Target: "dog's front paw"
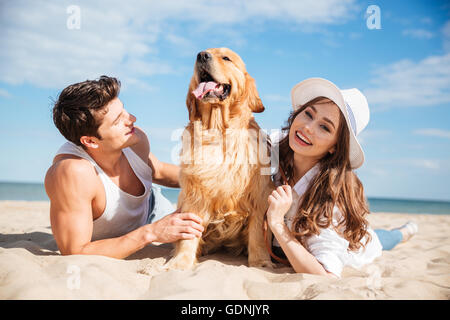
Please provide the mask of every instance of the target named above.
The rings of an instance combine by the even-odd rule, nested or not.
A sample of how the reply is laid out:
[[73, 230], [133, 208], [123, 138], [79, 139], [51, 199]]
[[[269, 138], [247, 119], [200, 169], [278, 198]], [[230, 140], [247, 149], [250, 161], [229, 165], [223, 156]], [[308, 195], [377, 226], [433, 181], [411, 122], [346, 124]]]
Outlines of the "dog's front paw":
[[249, 261], [249, 267], [261, 267], [274, 269], [275, 268], [275, 264], [270, 260], [257, 260], [253, 261]]
[[189, 270], [195, 265], [195, 258], [193, 259], [187, 254], [180, 254], [178, 255], [173, 257], [165, 266], [166, 269]]

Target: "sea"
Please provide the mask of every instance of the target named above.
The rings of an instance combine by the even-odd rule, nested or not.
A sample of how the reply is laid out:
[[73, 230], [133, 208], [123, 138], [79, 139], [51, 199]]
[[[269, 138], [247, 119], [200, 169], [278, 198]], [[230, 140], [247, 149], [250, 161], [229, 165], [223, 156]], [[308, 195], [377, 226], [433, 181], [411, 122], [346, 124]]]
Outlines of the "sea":
[[[407, 199], [379, 198], [374, 198], [368, 197], [370, 211], [375, 213], [380, 212], [407, 213], [414, 214], [438, 214], [436, 215], [450, 214], [450, 202], [448, 201], [425, 200]], [[50, 201], [45, 191], [44, 185], [40, 183], [6, 182], [0, 182], [0, 200], [35, 201]], [[161, 189], [164, 196], [173, 203], [176, 203], [180, 190], [180, 189], [167, 188], [163, 187]]]

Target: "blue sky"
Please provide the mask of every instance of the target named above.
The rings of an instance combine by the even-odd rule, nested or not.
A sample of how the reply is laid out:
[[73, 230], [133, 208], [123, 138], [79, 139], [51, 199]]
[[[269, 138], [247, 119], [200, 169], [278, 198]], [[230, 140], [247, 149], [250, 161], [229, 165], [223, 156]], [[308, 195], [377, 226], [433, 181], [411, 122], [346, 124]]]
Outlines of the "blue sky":
[[[254, 77], [266, 111], [254, 116], [261, 127], [268, 130], [281, 128], [288, 116], [290, 109], [290, 90], [297, 83], [309, 77], [322, 77], [330, 80], [343, 89], [357, 87], [366, 95], [371, 109], [371, 121], [360, 137], [366, 156], [366, 162], [357, 172], [369, 197], [409, 198], [450, 200], [450, 6], [444, 1], [364, 1], [342, 0], [286, 1], [282, 0], [216, 1], [4, 1], [0, 0], [0, 36], [2, 43], [0, 54], [0, 147], [0, 181], [42, 182], [55, 152], [64, 140], [52, 123], [51, 114], [52, 102], [63, 88], [72, 83], [97, 78], [103, 74], [118, 77], [122, 83], [121, 99], [127, 109], [137, 117], [137, 122], [149, 135], [152, 152], [161, 160], [170, 162], [179, 142], [170, 139], [174, 130], [185, 127], [188, 117], [185, 100], [196, 54], [203, 49], [214, 47], [230, 47], [242, 57], [250, 74]], [[380, 8], [381, 29], [369, 29], [366, 22], [370, 15], [365, 12], [370, 4]], [[66, 12], [71, 5], [79, 7], [79, 28], [68, 28], [73, 12]]]

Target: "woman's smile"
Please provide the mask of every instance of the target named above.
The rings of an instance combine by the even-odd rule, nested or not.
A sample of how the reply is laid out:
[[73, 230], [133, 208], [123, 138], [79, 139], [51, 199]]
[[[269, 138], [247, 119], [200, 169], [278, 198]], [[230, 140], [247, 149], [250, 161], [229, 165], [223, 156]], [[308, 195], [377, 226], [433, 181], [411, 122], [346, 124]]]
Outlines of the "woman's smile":
[[300, 130], [297, 130], [296, 132], [295, 139], [300, 145], [305, 146], [312, 146], [312, 144], [309, 139], [304, 136]]

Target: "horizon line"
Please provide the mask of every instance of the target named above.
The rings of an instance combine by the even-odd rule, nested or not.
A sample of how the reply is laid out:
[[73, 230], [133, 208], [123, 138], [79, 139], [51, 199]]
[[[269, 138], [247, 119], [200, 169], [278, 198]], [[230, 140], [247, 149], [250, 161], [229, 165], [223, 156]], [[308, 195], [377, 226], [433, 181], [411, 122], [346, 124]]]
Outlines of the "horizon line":
[[[411, 201], [438, 202], [450, 203], [450, 199], [427, 198], [410, 198], [400, 197], [378, 196], [372, 196], [366, 195], [366, 198], [376, 200], [376, 199], [389, 200]], [[4, 180], [0, 180], [0, 184], [9, 184], [7, 183], [16, 184], [29, 184], [42, 185], [43, 187], [44, 183], [43, 182], [31, 181], [16, 181]], [[173, 188], [164, 186], [157, 184], [159, 186], [163, 189], [172, 190], [180, 190], [180, 188]]]

